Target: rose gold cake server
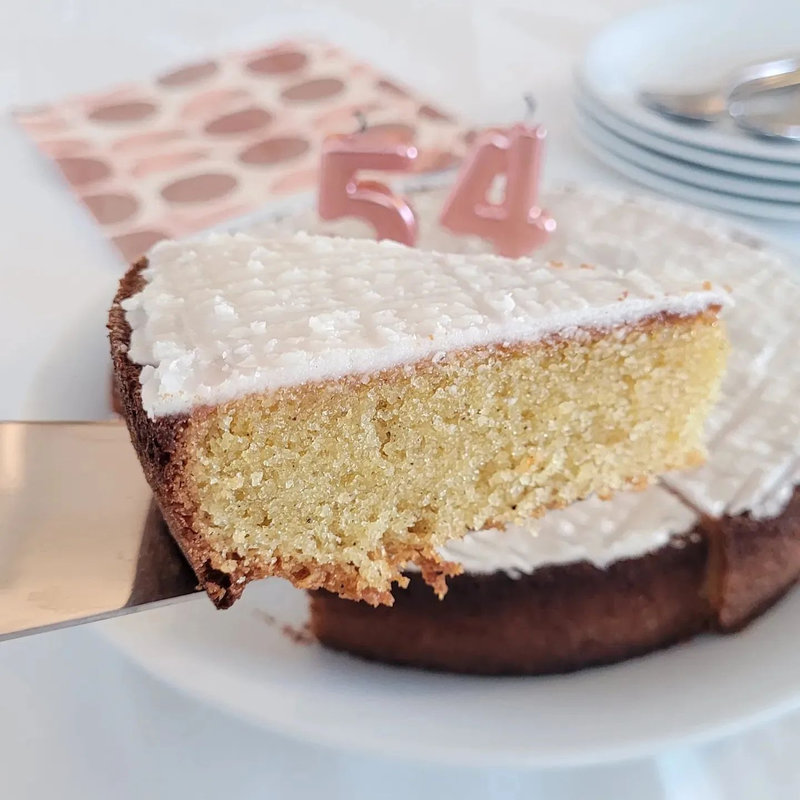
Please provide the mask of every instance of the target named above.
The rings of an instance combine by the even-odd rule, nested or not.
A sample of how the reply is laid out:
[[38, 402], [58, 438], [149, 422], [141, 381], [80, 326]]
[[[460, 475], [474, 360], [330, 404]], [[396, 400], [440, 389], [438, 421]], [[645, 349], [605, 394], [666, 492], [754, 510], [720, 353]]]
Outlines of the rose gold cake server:
[[0, 422], [0, 639], [112, 616], [190, 596], [196, 593], [196, 578], [167, 530], [154, 503], [123, 422], [68, 423]]

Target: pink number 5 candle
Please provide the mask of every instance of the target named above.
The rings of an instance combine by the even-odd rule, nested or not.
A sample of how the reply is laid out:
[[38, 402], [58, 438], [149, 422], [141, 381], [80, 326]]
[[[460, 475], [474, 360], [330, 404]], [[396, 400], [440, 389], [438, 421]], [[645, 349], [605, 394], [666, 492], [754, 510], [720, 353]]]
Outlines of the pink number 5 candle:
[[393, 194], [387, 186], [377, 181], [357, 180], [356, 173], [360, 170], [382, 170], [400, 171], [409, 169], [418, 155], [414, 146], [372, 142], [367, 140], [359, 141], [359, 134], [330, 137], [323, 143], [318, 194], [318, 212], [321, 218], [329, 220], [347, 216], [361, 218], [373, 226], [377, 239], [392, 239], [407, 245], [414, 245], [417, 235], [417, 222], [412, 209], [404, 199]]
[[[518, 124], [506, 132], [488, 131], [480, 136], [465, 160], [440, 216], [441, 224], [456, 233], [476, 235], [491, 241], [497, 254], [515, 258], [522, 256], [544, 243], [556, 226], [555, 221], [538, 204], [539, 180], [544, 141], [546, 134], [544, 127]], [[505, 197], [500, 205], [489, 201], [487, 195], [496, 177], [505, 174]]]

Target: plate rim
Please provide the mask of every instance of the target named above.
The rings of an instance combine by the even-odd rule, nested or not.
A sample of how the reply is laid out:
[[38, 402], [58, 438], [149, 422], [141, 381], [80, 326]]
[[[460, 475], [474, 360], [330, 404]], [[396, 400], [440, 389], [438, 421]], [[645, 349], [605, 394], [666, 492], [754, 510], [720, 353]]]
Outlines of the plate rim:
[[[173, 665], [174, 657], [161, 658], [159, 670], [137, 645], [142, 641], [141, 632], [127, 635], [121, 632], [124, 626], [114, 625], [122, 620], [135, 624], [134, 614], [118, 620], [108, 620], [89, 626], [89, 630], [150, 676], [177, 691], [184, 697], [202, 701], [219, 711], [259, 728], [303, 742], [350, 753], [455, 767], [558, 768], [588, 767], [650, 757], [676, 747], [696, 746], [724, 739], [746, 731], [800, 709], [800, 680], [794, 693], [766, 707], [750, 708], [743, 713], [712, 723], [695, 722], [684, 731], [654, 735], [642, 741], [610, 744], [601, 742], [588, 751], [561, 748], [543, 754], [523, 746], [502, 751], [487, 749], [480, 739], [473, 745], [464, 745], [432, 747], [428, 738], [418, 742], [412, 737], [406, 737], [401, 744], [396, 739], [386, 744], [378, 737], [353, 738], [352, 733], [343, 734], [334, 728], [307, 722], [299, 715], [292, 718], [265, 715], [258, 703], [247, 703], [239, 697], [233, 700], [223, 693], [210, 690], [211, 681], [203, 679], [203, 672], [188, 673], [179, 665]], [[624, 669], [626, 665], [644, 660], [661, 658], [664, 651], [658, 650], [638, 658], [594, 669]], [[369, 667], [415, 673], [415, 668], [367, 663]], [[537, 676], [507, 676], [504, 680], [516, 681], [537, 680]], [[169, 612], [189, 605], [185, 603], [152, 610]], [[327, 655], [345, 659], [357, 658], [348, 654], [325, 651]], [[453, 675], [455, 679], [469, 678], [492, 682], [495, 678]], [[701, 636], [677, 646], [691, 647]], [[559, 676], [541, 676], [570, 680], [571, 674]], [[789, 594], [800, 595], [800, 586]]]
[[[699, 189], [740, 197], [757, 202], [763, 202], [770, 207], [779, 205], [800, 206], [800, 184], [794, 185], [762, 178], [737, 177], [733, 174], [663, 155], [613, 132], [577, 101], [577, 113], [584, 135], [596, 134], [606, 140], [598, 142], [598, 146], [609, 152], [661, 177], [681, 182]], [[704, 183], [683, 176], [686, 171], [708, 176], [711, 181]], [[771, 198], [770, 192], [779, 193], [793, 187], [796, 193], [794, 198], [781, 197]], [[752, 194], [754, 185], [759, 188], [760, 194]], [[723, 189], [723, 183], [731, 181], [731, 186]], [[676, 169], [676, 174], [669, 173], [671, 167]], [[735, 184], [740, 184], [739, 189], [735, 188]]]
[[[800, 184], [800, 164], [785, 164], [715, 151], [702, 150], [686, 143], [671, 140], [637, 127], [630, 122], [616, 115], [614, 111], [602, 105], [582, 84], [580, 76], [576, 74], [574, 80], [573, 102], [584, 106], [614, 134], [631, 142], [659, 153], [665, 157], [677, 159], [706, 168], [710, 168], [747, 178], [772, 181], [782, 183]], [[777, 170], [789, 170], [793, 178], [775, 177]], [[758, 170], [762, 167], [766, 167], [767, 173]]]
[[[581, 145], [602, 163], [642, 187], [675, 201], [688, 205], [696, 205], [713, 212], [733, 214], [751, 221], [756, 220], [790, 223], [797, 224], [800, 220], [800, 204], [774, 203], [772, 208], [791, 209], [796, 207], [796, 212], [789, 214], [780, 213], [771, 214], [743, 211], [740, 205], [735, 205], [739, 199], [734, 195], [704, 189], [651, 172], [593, 143], [581, 130], [576, 130], [575, 135]], [[744, 203], [754, 203], [761, 206], [763, 201], [746, 198], [741, 198]], [[724, 201], [726, 197], [731, 198], [732, 202]], [[702, 195], [703, 199], [695, 199]]]

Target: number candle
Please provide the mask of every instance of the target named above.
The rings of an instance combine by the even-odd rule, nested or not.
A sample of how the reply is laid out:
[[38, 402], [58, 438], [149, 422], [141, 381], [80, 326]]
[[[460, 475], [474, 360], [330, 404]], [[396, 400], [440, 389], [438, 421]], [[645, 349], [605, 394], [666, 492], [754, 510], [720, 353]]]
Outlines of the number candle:
[[[481, 135], [466, 158], [439, 218], [442, 225], [459, 234], [472, 234], [491, 241], [497, 253], [514, 258], [522, 256], [544, 243], [557, 226], [555, 220], [538, 205], [540, 171], [546, 130], [541, 126], [532, 126], [520, 123], [505, 131], [488, 131]], [[496, 177], [505, 174], [505, 196], [501, 204], [489, 202], [487, 195]]]
[[361, 140], [359, 134], [329, 137], [323, 144], [318, 195], [318, 212], [320, 217], [327, 220], [350, 216], [360, 218], [372, 225], [378, 239], [392, 239], [407, 245], [414, 245], [417, 235], [417, 222], [412, 209], [403, 197], [395, 196], [385, 184], [371, 180], [359, 180], [356, 173], [360, 170], [386, 170], [397, 171], [409, 169], [417, 157], [417, 150], [414, 146]]

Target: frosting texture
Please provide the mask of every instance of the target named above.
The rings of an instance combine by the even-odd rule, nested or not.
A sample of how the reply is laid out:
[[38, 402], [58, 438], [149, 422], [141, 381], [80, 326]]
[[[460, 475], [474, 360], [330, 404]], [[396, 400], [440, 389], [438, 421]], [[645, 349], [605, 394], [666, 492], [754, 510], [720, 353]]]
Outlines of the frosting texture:
[[563, 509], [549, 512], [542, 518], [525, 525], [508, 527], [503, 531], [488, 529], [470, 533], [462, 539], [452, 541], [440, 550], [443, 557], [460, 564], [467, 573], [484, 574], [503, 570], [513, 577], [530, 573], [542, 566], [586, 561], [602, 569], [620, 559], [637, 557], [656, 550], [669, 543], [677, 535], [691, 532], [697, 521], [697, 515], [668, 491], [654, 485], [641, 492], [618, 493], [610, 502], [593, 497]]
[[213, 234], [197, 241], [159, 243], [149, 252], [143, 290], [123, 303], [132, 331], [129, 358], [141, 365], [142, 403], [150, 417], [186, 412], [200, 405], [220, 403], [253, 392], [377, 371], [476, 346], [537, 340], [551, 335], [580, 336], [583, 331], [624, 326], [663, 312], [687, 316], [727, 301], [725, 290], [714, 289], [695, 273], [677, 265], [647, 272], [634, 268], [624, 271], [597, 264], [499, 258], [491, 255], [446, 253], [408, 248], [395, 243], [299, 234], [285, 238], [257, 238], [243, 234]]

